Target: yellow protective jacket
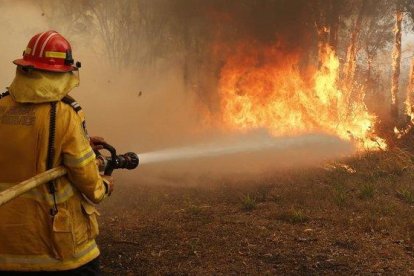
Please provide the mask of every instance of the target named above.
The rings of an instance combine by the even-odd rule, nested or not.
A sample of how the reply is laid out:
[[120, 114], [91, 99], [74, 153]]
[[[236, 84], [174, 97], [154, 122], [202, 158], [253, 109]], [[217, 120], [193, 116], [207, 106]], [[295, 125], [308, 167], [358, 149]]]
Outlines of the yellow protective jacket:
[[[90, 146], [84, 126], [82, 111], [75, 111], [76, 104], [71, 105], [58, 101], [57, 106], [54, 166], [64, 165], [68, 170], [68, 175], [55, 181], [58, 212], [54, 217], [49, 212], [54, 207], [53, 198], [46, 183], [0, 207], [0, 270], [29, 271], [50, 271], [74, 269], [91, 261], [100, 254], [94, 239], [98, 235], [97, 211], [92, 203], [99, 203], [106, 195], [106, 186], [99, 174], [94, 153]], [[18, 71], [15, 79], [10, 88], [10, 95], [0, 99], [0, 191], [45, 171], [48, 147], [50, 109], [50, 102], [59, 100], [72, 88], [77, 85], [76, 79], [70, 73], [56, 74], [35, 71], [30, 74]], [[57, 99], [50, 96], [50, 89], [57, 89]]]

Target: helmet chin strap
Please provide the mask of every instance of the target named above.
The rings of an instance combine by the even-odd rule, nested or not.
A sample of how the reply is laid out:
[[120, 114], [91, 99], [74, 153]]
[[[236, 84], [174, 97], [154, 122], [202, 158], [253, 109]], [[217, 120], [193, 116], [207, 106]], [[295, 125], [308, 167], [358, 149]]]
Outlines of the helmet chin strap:
[[32, 66], [17, 66], [26, 73], [30, 73], [34, 70], [36, 69]]
[[66, 55], [65, 62], [64, 60], [65, 65], [69, 65], [69, 66], [73, 65], [74, 61], [72, 57], [72, 52], [69, 50], [66, 51]]
[[81, 68], [81, 62], [79, 61], [76, 62], [74, 66], [74, 60], [72, 56], [72, 52], [69, 50], [67, 51], [66, 52], [65, 65], [72, 66], [77, 69], [75, 71]]
[[80, 71], [79, 70], [75, 70], [71, 72], [75, 75], [79, 82], [80, 82]]

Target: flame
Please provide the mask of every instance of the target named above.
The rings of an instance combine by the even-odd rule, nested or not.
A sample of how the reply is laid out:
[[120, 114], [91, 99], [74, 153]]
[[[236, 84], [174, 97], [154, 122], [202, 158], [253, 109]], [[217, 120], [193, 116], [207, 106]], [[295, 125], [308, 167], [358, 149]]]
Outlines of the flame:
[[325, 163], [324, 169], [328, 171], [334, 171], [339, 169], [344, 171], [350, 174], [354, 174], [357, 172], [354, 168], [347, 164], [339, 163], [334, 163], [328, 164], [330, 163], [326, 164]]
[[364, 94], [360, 93], [359, 97], [352, 96], [350, 91], [340, 89], [338, 83], [340, 68], [340, 63], [333, 50], [325, 45], [320, 51], [320, 69], [310, 68], [300, 70], [301, 54], [282, 51], [279, 44], [265, 47], [243, 45], [235, 48], [233, 53], [227, 60], [221, 71], [219, 86], [219, 93], [221, 101], [222, 121], [226, 129], [244, 132], [255, 129], [262, 128], [268, 129], [273, 136], [288, 136], [312, 133], [323, 133], [337, 136], [344, 140], [352, 141], [359, 149], [386, 149], [386, 142], [374, 134], [374, 128], [376, 117], [369, 113], [364, 102]]
[[406, 135], [413, 129], [414, 125], [414, 58], [411, 65], [409, 82], [407, 87], [406, 96], [406, 100], [404, 103], [404, 111], [407, 116], [408, 120], [408, 123], [402, 128], [400, 128], [394, 127], [394, 132], [398, 140], [399, 139], [400, 139]]

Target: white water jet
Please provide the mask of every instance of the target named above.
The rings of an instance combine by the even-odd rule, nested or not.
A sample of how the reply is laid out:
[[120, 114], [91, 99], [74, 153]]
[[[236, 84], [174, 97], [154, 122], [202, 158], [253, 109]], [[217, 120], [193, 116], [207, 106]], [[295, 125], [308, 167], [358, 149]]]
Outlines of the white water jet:
[[288, 137], [272, 137], [268, 135], [261, 135], [238, 137], [225, 141], [217, 141], [206, 144], [202, 144], [186, 147], [167, 149], [156, 151], [143, 153], [139, 155], [141, 165], [146, 164], [150, 164], [162, 162], [220, 156], [243, 153], [270, 151], [275, 152], [301, 150], [305, 149], [311, 152], [320, 151], [324, 157], [327, 156], [338, 157], [338, 155], [348, 154], [354, 150], [351, 144], [336, 137], [320, 134], [311, 134], [302, 136]]

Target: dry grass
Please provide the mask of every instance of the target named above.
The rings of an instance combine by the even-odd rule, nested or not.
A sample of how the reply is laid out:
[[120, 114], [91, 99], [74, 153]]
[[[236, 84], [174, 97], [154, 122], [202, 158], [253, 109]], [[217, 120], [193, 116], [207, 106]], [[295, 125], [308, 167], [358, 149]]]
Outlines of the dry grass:
[[210, 178], [192, 187], [181, 187], [174, 183], [169, 186], [156, 186], [140, 185], [118, 190], [105, 205], [100, 242], [103, 254], [104, 271], [110, 274], [265, 274], [408, 274], [413, 270], [414, 246], [414, 183], [413, 156], [407, 152], [397, 149], [389, 152], [369, 153], [322, 168], [293, 170], [263, 175], [253, 181], [231, 177], [215, 180]]
[[375, 193], [375, 185], [372, 183], [364, 183], [360, 188], [359, 193], [359, 197], [362, 199], [371, 199], [374, 197]]
[[247, 211], [251, 211], [255, 209], [256, 209], [257, 203], [256, 198], [251, 196], [250, 194], [245, 194], [247, 195], [243, 195], [241, 199], [242, 206], [242, 210]]
[[288, 211], [281, 213], [277, 218], [283, 221], [285, 221], [294, 224], [307, 222], [309, 219], [304, 213], [304, 211], [299, 209], [292, 209]]
[[403, 188], [399, 190], [398, 189], [397, 193], [399, 197], [407, 203], [409, 204], [413, 204], [414, 202], [414, 193], [411, 189], [407, 188]]

